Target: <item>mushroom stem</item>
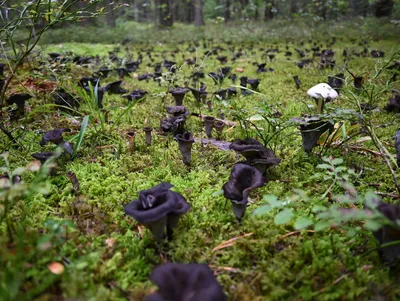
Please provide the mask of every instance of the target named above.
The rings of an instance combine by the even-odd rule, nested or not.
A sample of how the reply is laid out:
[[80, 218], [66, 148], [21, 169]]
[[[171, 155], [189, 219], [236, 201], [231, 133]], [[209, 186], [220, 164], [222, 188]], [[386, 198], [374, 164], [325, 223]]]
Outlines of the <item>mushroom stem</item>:
[[79, 195], [80, 193], [80, 185], [77, 177], [75, 173], [71, 171], [68, 171], [66, 175], [70, 180], [73, 186], [73, 190], [75, 195]]
[[318, 114], [322, 114], [323, 112], [325, 101], [324, 99], [320, 98], [318, 99], [317, 100], [317, 112]]
[[127, 137], [129, 145], [129, 150], [132, 154], [134, 150], [134, 148], [135, 132], [133, 131], [127, 133]]

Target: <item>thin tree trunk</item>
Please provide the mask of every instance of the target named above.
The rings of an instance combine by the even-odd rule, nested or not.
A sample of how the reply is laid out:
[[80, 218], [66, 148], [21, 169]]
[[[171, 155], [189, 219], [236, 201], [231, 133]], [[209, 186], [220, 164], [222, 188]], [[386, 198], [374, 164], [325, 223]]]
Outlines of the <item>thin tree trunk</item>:
[[226, 0], [226, 3], [224, 12], [224, 16], [225, 22], [229, 22], [231, 19], [231, 15], [230, 11], [232, 2], [230, 1], [232, 0]]
[[116, 25], [116, 20], [115, 11], [113, 9], [112, 4], [115, 2], [112, 0], [107, 0], [106, 2], [108, 6], [108, 12], [106, 16], [107, 25], [112, 28], [114, 28]]
[[196, 26], [202, 26], [204, 25], [203, 8], [203, 0], [195, 0], [194, 15], [194, 22]]
[[378, 18], [383, 17], [387, 17], [391, 16], [393, 10], [394, 4], [394, 0], [377, 0], [376, 5], [375, 16]]
[[265, 2], [266, 4], [264, 16], [264, 20], [267, 21], [272, 20], [274, 16], [273, 9], [274, 5], [273, 0], [266, 0]]
[[159, 9], [159, 22], [162, 27], [169, 27], [173, 25], [173, 20], [171, 12], [171, 0], [159, 0], [158, 11]]

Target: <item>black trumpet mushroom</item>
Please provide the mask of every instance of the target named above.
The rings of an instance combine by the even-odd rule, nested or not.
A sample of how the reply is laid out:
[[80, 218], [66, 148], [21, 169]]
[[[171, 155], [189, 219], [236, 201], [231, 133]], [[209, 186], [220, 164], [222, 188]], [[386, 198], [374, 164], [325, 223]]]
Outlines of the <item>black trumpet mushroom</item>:
[[[35, 153], [31, 155], [35, 159], [40, 161], [42, 165], [51, 158], [57, 155], [57, 153], [55, 152], [38, 152], [40, 153]], [[51, 166], [49, 172], [50, 175], [53, 175], [55, 171], [55, 166]]]
[[189, 90], [188, 88], [177, 87], [168, 91], [171, 93], [175, 100], [176, 106], [182, 106], [183, 104], [183, 100], [186, 93], [190, 91]]
[[214, 125], [215, 119], [214, 117], [210, 116], [205, 116], [204, 119], [205, 127], [205, 131], [208, 138], [211, 138], [212, 136], [212, 130]]
[[75, 108], [79, 107], [80, 103], [80, 98], [74, 95], [67, 92], [63, 89], [58, 89], [58, 90], [52, 93], [53, 101], [53, 103], [59, 106], [60, 106], [60, 110], [72, 110]]
[[[400, 204], [390, 204], [379, 202], [376, 208], [383, 215], [389, 220], [391, 224], [387, 224], [378, 230], [373, 232], [374, 236], [378, 240], [380, 244], [385, 244], [393, 242], [400, 240]], [[400, 256], [400, 244], [394, 244], [396, 245], [387, 246], [380, 249], [379, 253], [383, 261], [390, 264], [394, 264], [398, 260]]]
[[6, 99], [6, 104], [11, 105], [15, 104], [17, 107], [16, 109], [12, 110], [9, 111], [11, 119], [12, 120], [16, 120], [25, 115], [25, 102], [30, 99], [32, 98], [32, 96], [28, 94], [14, 94], [12, 95]]
[[342, 88], [344, 81], [344, 75], [343, 73], [339, 73], [334, 76], [328, 76], [328, 85], [333, 88], [336, 92], [340, 92], [338, 91]]
[[399, 168], [400, 166], [400, 129], [398, 129], [394, 137], [394, 144], [396, 152], [397, 160], [397, 164]]
[[201, 102], [205, 103], [205, 101], [207, 97], [207, 91], [206, 93], [207, 87], [203, 84], [205, 83], [201, 83], [200, 87], [199, 89], [191, 88], [189, 86], [190, 91], [191, 91], [193, 96], [197, 102]]
[[134, 101], [139, 100], [144, 98], [148, 92], [143, 90], [138, 89], [133, 91], [130, 94], [126, 95], [125, 95], [122, 97], [128, 99], [128, 101]]
[[177, 134], [175, 138], [178, 143], [178, 146], [181, 153], [183, 157], [183, 161], [185, 165], [190, 166], [191, 160], [191, 154], [192, 146], [194, 142], [194, 139], [192, 133], [188, 132], [186, 132], [182, 134]]
[[110, 94], [124, 94], [128, 92], [127, 90], [122, 88], [121, 86], [122, 82], [123, 81], [119, 80], [108, 84], [107, 85], [105, 88], [106, 91]]
[[244, 97], [245, 96], [252, 94], [253, 93], [249, 90], [245, 88], [247, 88], [248, 81], [248, 77], [244, 76], [242, 77], [240, 77], [240, 86], [244, 88], [241, 88], [241, 93]]
[[172, 133], [174, 136], [178, 134], [184, 133], [184, 128], [186, 120], [186, 116], [182, 115], [177, 115], [179, 116], [168, 117], [164, 118], [161, 122], [161, 128], [164, 133]]
[[224, 66], [226, 67], [223, 67], [219, 69], [219, 73], [220, 73], [225, 77], [229, 76], [230, 72], [231, 74], [232, 67], [228, 66]]
[[190, 206], [181, 194], [170, 190], [174, 186], [169, 183], [164, 182], [148, 190], [143, 190], [139, 192], [139, 198], [124, 206], [125, 213], [130, 216], [149, 229], [157, 240], [161, 240], [165, 238], [167, 233], [167, 238], [172, 238], [173, 231], [176, 227], [181, 216], [190, 210]]
[[185, 117], [189, 115], [190, 113], [188, 109], [184, 106], [166, 106], [165, 108], [168, 114], [170, 114], [174, 116], [174, 117], [179, 116], [185, 116]]
[[106, 89], [103, 87], [96, 86], [92, 86], [92, 89], [90, 86], [86, 86], [84, 89], [88, 95], [91, 95], [93, 91], [93, 94], [97, 105], [101, 110], [103, 107], [103, 100]]
[[380, 58], [385, 56], [385, 52], [378, 50], [372, 50], [371, 53], [371, 57], [374, 58]]
[[112, 70], [113, 69], [104, 68], [100, 68], [97, 72], [99, 75], [105, 78], [109, 76], [109, 74]]
[[318, 141], [322, 134], [329, 130], [330, 135], [334, 129], [334, 125], [332, 121], [323, 120], [318, 116], [307, 116], [303, 117], [297, 118], [293, 118], [290, 120], [295, 122], [299, 125], [299, 129], [301, 133], [302, 138], [302, 142], [303, 148], [305, 152], [310, 153], [315, 146], [317, 146]]
[[236, 163], [233, 168], [230, 175], [229, 181], [223, 185], [224, 197], [232, 201], [232, 208], [236, 218], [240, 221], [243, 217], [245, 213], [247, 207], [250, 191], [262, 186], [264, 184], [263, 177], [260, 171], [254, 167], [246, 164], [240, 163]]
[[90, 77], [83, 77], [85, 78], [81, 78], [79, 82], [79, 86], [81, 86], [83, 88], [89, 87], [91, 85], [92, 87], [99, 86], [100, 86], [100, 78]]
[[294, 77], [293, 75], [294, 82], [295, 80], [296, 88], [299, 89], [300, 89], [301, 85], [301, 82], [298, 76], [296, 74]]
[[122, 79], [127, 76], [130, 77], [129, 72], [126, 68], [117, 68], [115, 69], [117, 73], [119, 78]]
[[222, 288], [218, 282], [209, 266], [205, 264], [186, 264], [168, 263], [154, 268], [150, 277], [151, 281], [158, 286], [158, 290], [154, 293], [146, 297], [144, 301], [225, 301], [227, 300]]
[[1, 63], [0, 64], [0, 77], [3, 77], [4, 75], [4, 69], [5, 65]]
[[396, 90], [393, 90], [395, 94], [394, 95], [391, 99], [390, 97], [388, 104], [387, 104], [384, 109], [389, 112], [398, 113], [400, 113], [400, 92]]
[[57, 145], [63, 149], [69, 154], [72, 155], [73, 153], [73, 147], [70, 143], [65, 141], [63, 137], [63, 133], [65, 132], [69, 132], [72, 130], [64, 128], [60, 128], [62, 129], [57, 129], [51, 130], [45, 133], [42, 138], [39, 145], [43, 146], [50, 142]]
[[260, 79], [247, 79], [247, 84], [249, 84], [250, 85], [252, 90], [257, 90], [260, 83]]
[[246, 164], [256, 167], [260, 172], [264, 174], [267, 168], [280, 164], [280, 159], [275, 156], [274, 152], [270, 149], [266, 148], [263, 144], [256, 140], [251, 138], [248, 138], [244, 140], [236, 140], [230, 144], [229, 148], [242, 155], [247, 159]]
[[211, 72], [207, 74], [209, 75], [207, 76], [210, 76], [213, 80], [216, 85], [222, 85], [223, 81], [225, 77], [222, 73], [219, 73]]

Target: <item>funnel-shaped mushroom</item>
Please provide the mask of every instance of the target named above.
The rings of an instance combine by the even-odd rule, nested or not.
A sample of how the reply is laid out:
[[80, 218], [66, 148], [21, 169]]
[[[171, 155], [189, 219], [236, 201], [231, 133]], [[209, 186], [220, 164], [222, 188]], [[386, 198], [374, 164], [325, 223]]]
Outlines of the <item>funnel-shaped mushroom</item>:
[[103, 100], [106, 89], [98, 86], [94, 86], [90, 87], [91, 86], [87, 86], [84, 88], [88, 95], [91, 95], [92, 92], [92, 90], [94, 95], [96, 104], [97, 104], [98, 108], [102, 109], [103, 107]]
[[164, 118], [161, 122], [161, 127], [162, 131], [166, 133], [170, 132], [174, 135], [184, 132], [184, 128], [186, 120], [186, 117], [183, 115], [179, 115], [177, 116]]
[[53, 103], [59, 106], [61, 110], [67, 110], [79, 107], [79, 103], [80, 99], [69, 93], [68, 93], [63, 89], [59, 89], [52, 94], [53, 99]]
[[170, 90], [169, 89], [169, 93], [171, 93], [175, 100], [176, 106], [182, 106], [183, 104], [183, 100], [186, 93], [189, 92], [189, 89], [185, 88], [178, 87]]
[[127, 90], [122, 88], [121, 86], [122, 82], [123, 81], [119, 80], [108, 84], [107, 85], [105, 88], [108, 93], [113, 94], [124, 94], [128, 92]]
[[257, 64], [257, 73], [260, 73], [267, 72], [266, 68], [265, 70], [266, 64], [267, 63], [260, 63], [262, 64]]
[[184, 198], [181, 194], [169, 190], [174, 186], [169, 183], [164, 182], [148, 190], [140, 191], [138, 200], [133, 201], [123, 207], [126, 214], [131, 216], [140, 223], [149, 228], [156, 239], [159, 240], [164, 239], [166, 230], [169, 238], [171, 238], [173, 233], [173, 229], [177, 226], [180, 216], [186, 213], [191, 208]]
[[[385, 225], [381, 228], [373, 233], [375, 237], [381, 244], [385, 244], [393, 242], [400, 241], [400, 205], [396, 204], [388, 204], [381, 202], [378, 203], [377, 209], [380, 213], [384, 215], [393, 225]], [[379, 252], [384, 262], [391, 263], [395, 263], [400, 257], [400, 244], [396, 244], [394, 245], [381, 248]]]
[[250, 85], [252, 90], [257, 90], [258, 87], [260, 83], [260, 79], [247, 79], [247, 84], [249, 84]]
[[144, 127], [143, 130], [145, 133], [145, 137], [146, 143], [147, 145], [151, 145], [152, 143], [152, 137], [151, 133], [153, 129], [150, 127]]
[[129, 72], [126, 68], [115, 68], [116, 72], [117, 72], [118, 76], [120, 79], [124, 79], [126, 76], [130, 77]]
[[227, 90], [227, 99], [229, 100], [233, 98], [233, 97], [237, 95], [237, 91], [236, 88], [232, 87], [228, 87]]
[[16, 110], [14, 110], [10, 111], [11, 118], [12, 120], [16, 120], [23, 116], [25, 113], [25, 102], [31, 98], [32, 98], [32, 96], [28, 94], [14, 94], [12, 95], [6, 99], [7, 105], [11, 105], [15, 104], [17, 106]]
[[205, 131], [208, 138], [211, 138], [212, 136], [212, 131], [215, 120], [215, 118], [211, 116], [205, 116], [204, 119], [205, 127]]
[[388, 103], [385, 107], [384, 109], [389, 112], [398, 113], [400, 113], [400, 92], [396, 90], [394, 90], [395, 95], [391, 98], [390, 98]]
[[125, 95], [122, 97], [128, 99], [128, 101], [134, 101], [139, 100], [144, 98], [148, 92], [143, 90], [135, 90], [130, 93], [131, 94]]
[[188, 116], [190, 113], [188, 109], [184, 106], [166, 106], [165, 108], [168, 113], [174, 116]]
[[207, 96], [207, 91], [206, 93], [207, 87], [203, 84], [205, 83], [201, 83], [200, 89], [190, 88], [189, 86], [189, 88], [192, 93], [194, 97], [197, 102], [201, 102], [202, 101], [204, 103]]
[[226, 301], [226, 297], [222, 288], [216, 280], [212, 270], [205, 264], [182, 264], [168, 263], [163, 265], [158, 266], [153, 269], [150, 279], [159, 287], [158, 291], [146, 297], [145, 301]]
[[396, 152], [397, 160], [397, 164], [399, 168], [400, 166], [400, 129], [398, 129], [394, 137], [394, 140], [395, 144], [394, 144]]
[[186, 133], [176, 135], [175, 139], [178, 143], [178, 146], [181, 153], [183, 157], [183, 161], [185, 165], [190, 166], [191, 158], [191, 154], [192, 146], [194, 142], [194, 139], [192, 133], [188, 132], [184, 132]]
[[100, 78], [90, 77], [83, 77], [85, 78], [81, 78], [79, 82], [79, 86], [81, 86], [83, 88], [89, 87], [89, 83], [92, 87], [99, 86], [100, 86]]
[[4, 75], [4, 69], [5, 65], [1, 63], [0, 64], [0, 77], [3, 77]]
[[[40, 161], [42, 165], [51, 158], [57, 155], [57, 153], [55, 152], [41, 152], [39, 153], [35, 153], [31, 155], [34, 158]], [[49, 175], [53, 175], [55, 171], [55, 165], [53, 166], [51, 166], [49, 170]]]
[[64, 128], [60, 128], [62, 129], [57, 129], [51, 130], [45, 133], [42, 138], [39, 145], [43, 146], [50, 142], [55, 144], [59, 146], [65, 150], [68, 154], [72, 155], [73, 153], [73, 146], [69, 143], [64, 140], [63, 136], [62, 136], [64, 132], [69, 132], [72, 130]]
[[243, 140], [237, 140], [232, 143], [229, 148], [241, 154], [247, 159], [246, 164], [256, 167], [261, 173], [265, 172], [267, 168], [271, 167], [280, 163], [280, 159], [276, 157], [273, 151], [267, 148], [257, 140], [250, 138]]
[[96, 72], [100, 75], [105, 78], [108, 77], [109, 73], [113, 70], [112, 69], [104, 68], [105, 67], [101, 68]]
[[339, 73], [334, 76], [328, 76], [328, 85], [332, 87], [336, 92], [339, 92], [343, 85], [344, 81], [344, 75], [343, 73]]
[[232, 208], [236, 218], [240, 221], [243, 217], [245, 213], [247, 207], [248, 199], [250, 191], [263, 185], [264, 183], [262, 175], [259, 170], [254, 167], [242, 163], [238, 163], [234, 165], [228, 182], [223, 185], [224, 197], [232, 201]]
[[332, 101], [336, 98], [338, 97], [338, 93], [331, 87], [327, 84], [325, 83], [321, 83], [311, 88], [307, 91], [307, 94], [314, 99], [318, 107], [317, 111], [318, 113], [322, 113], [324, 106], [325, 102], [328, 101]]
[[301, 82], [298, 76], [296, 74], [294, 77], [293, 75], [294, 82], [295, 80], [296, 88], [299, 89], [300, 89], [301, 85]]
[[306, 152], [311, 152], [313, 148], [317, 145], [318, 140], [324, 132], [329, 131], [329, 134], [333, 132], [334, 126], [333, 122], [329, 121], [322, 120], [319, 116], [308, 116], [301, 118], [292, 118], [291, 120], [299, 124], [299, 128], [302, 136], [302, 140], [303, 148]]
[[222, 85], [224, 79], [224, 75], [221, 73], [210, 72], [209, 74], [208, 72], [208, 76], [211, 77], [216, 85]]

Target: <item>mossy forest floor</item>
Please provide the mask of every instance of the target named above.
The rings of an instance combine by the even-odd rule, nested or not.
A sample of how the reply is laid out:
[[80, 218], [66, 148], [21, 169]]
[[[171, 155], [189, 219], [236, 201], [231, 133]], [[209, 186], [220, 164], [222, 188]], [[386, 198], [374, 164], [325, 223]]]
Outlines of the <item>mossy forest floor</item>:
[[[321, 200], [332, 181], [312, 177], [322, 162], [321, 149], [326, 156], [344, 159], [344, 165], [355, 169], [360, 176], [352, 181], [360, 195], [370, 190], [387, 194], [397, 194], [388, 168], [372, 142], [360, 135], [339, 146], [341, 138], [328, 148], [316, 147], [311, 155], [302, 150], [301, 135], [294, 124], [271, 140], [270, 145], [282, 162], [266, 172], [267, 184], [251, 193], [251, 203], [242, 222], [236, 222], [230, 202], [223, 197], [220, 189], [228, 179], [233, 165], [245, 159], [232, 151], [223, 151], [210, 144], [195, 143], [193, 147], [191, 169], [184, 165], [176, 142], [172, 137], [159, 135], [160, 120], [165, 117], [165, 105], [175, 105], [172, 96], [167, 92], [172, 83], [193, 86], [190, 75], [200, 68], [207, 76], [202, 80], [211, 93], [219, 88], [207, 74], [224, 66], [212, 55], [204, 56], [205, 51], [219, 46], [218, 56], [228, 56], [227, 64], [239, 76], [262, 79], [258, 92], [245, 97], [240, 94], [227, 102], [211, 96], [213, 111], [209, 112], [206, 105], [199, 106], [190, 92], [185, 96], [184, 104], [191, 112], [218, 117], [220, 112], [237, 125], [225, 127], [220, 139], [228, 142], [249, 136], [260, 140], [253, 126], [243, 127], [244, 120], [262, 111], [281, 112], [281, 117], [270, 117], [281, 122], [305, 113], [315, 113], [315, 103], [306, 93], [309, 88], [340, 72], [345, 74], [345, 83], [338, 99], [327, 105], [329, 111], [337, 108], [358, 110], [356, 100], [367, 102], [371, 100], [369, 92], [356, 93], [351, 75], [344, 69], [343, 49], [347, 49], [349, 57], [346, 67], [353, 73], [364, 77], [364, 84], [381, 86], [380, 92], [372, 98], [378, 108], [371, 112], [377, 135], [390, 153], [395, 154], [392, 137], [399, 126], [398, 116], [383, 110], [394, 88], [400, 89], [400, 80], [387, 84], [390, 76], [387, 72], [374, 79], [376, 74], [399, 49], [399, 41], [365, 39], [367, 46], [361, 43], [364, 38], [351, 41], [338, 38], [334, 45], [327, 47], [328, 41], [312, 40], [273, 44], [267, 42], [251, 44], [237, 43], [199, 42], [197, 51], [189, 52], [196, 45], [189, 43], [141, 45], [64, 44], [44, 46], [39, 56], [24, 64], [7, 92], [26, 92], [21, 83], [35, 96], [28, 103], [26, 117], [9, 125], [18, 141], [18, 146], [14, 145], [1, 133], [0, 151], [8, 151], [12, 169], [23, 166], [32, 161], [31, 154], [55, 148], [51, 145], [39, 146], [43, 132], [56, 128], [70, 128], [72, 132], [63, 134], [67, 140], [79, 134], [82, 117], [90, 115], [90, 121], [77, 157], [73, 161], [67, 154], [58, 158], [55, 174], [47, 179], [49, 185], [47, 194], [29, 194], [12, 208], [10, 218], [16, 223], [24, 218], [25, 233], [17, 233], [24, 245], [9, 243], [5, 225], [1, 225], [0, 275], [4, 279], [2, 290], [8, 291], [5, 300], [139, 300], [155, 289], [148, 279], [153, 267], [166, 262], [185, 263], [207, 263], [213, 269], [230, 300], [246, 301], [269, 300], [399, 300], [400, 291], [397, 278], [381, 261], [376, 251], [377, 243], [370, 231], [362, 229], [362, 224], [354, 224], [356, 232], [351, 235], [339, 225], [323, 231], [314, 231], [312, 224], [305, 230], [296, 232], [293, 222], [283, 225], [273, 223], [279, 209], [257, 217], [251, 213], [263, 203], [263, 195], [275, 195], [282, 201], [302, 190], [308, 198], [296, 198], [295, 214], [307, 216], [317, 223], [316, 214], [311, 210], [315, 204], [328, 206], [334, 202], [332, 195], [344, 193], [338, 184]], [[179, 63], [175, 74], [165, 72], [160, 84], [155, 81], [139, 81], [132, 72], [130, 77], [125, 77], [123, 87], [129, 91], [140, 88], [149, 92], [146, 98], [117, 120], [129, 103], [119, 95], [104, 95], [104, 106], [109, 112], [109, 122], [101, 122], [101, 112], [84, 101], [76, 112], [61, 114], [52, 106], [50, 92], [58, 86], [76, 94], [79, 78], [90, 75], [101, 66], [120, 67], [108, 59], [108, 51], [114, 51], [118, 58], [127, 60], [130, 53], [135, 61], [141, 51], [143, 60], [136, 74], [153, 73], [153, 65], [164, 58]], [[182, 193], [193, 208], [181, 220], [172, 240], [161, 244], [156, 243], [148, 230], [124, 214], [123, 205], [138, 197], [138, 192], [165, 181], [174, 185], [173, 190]], [[296, 64], [300, 59], [294, 49], [310, 49], [315, 44], [335, 50], [336, 65], [334, 69], [319, 69], [317, 56], [311, 65], [300, 69]], [[54, 52], [65, 54], [70, 51], [79, 55], [99, 55], [101, 61], [84, 67], [70, 62], [65, 64], [49, 63], [45, 53]], [[197, 138], [206, 138], [200, 117], [190, 115], [185, 126]], [[66, 171], [75, 172], [80, 184], [80, 195], [75, 195]], [[66, 269], [59, 275], [52, 274], [47, 266], [54, 262], [61, 262]], [[145, 126], [153, 127], [153, 144], [147, 147], [143, 130]], [[265, 63], [275, 71], [257, 74], [254, 62]], [[136, 131], [133, 151], [128, 150], [127, 131]], [[385, 51], [385, 58], [372, 58], [369, 52], [374, 49]], [[118, 79], [115, 72], [100, 82], [102, 86]], [[271, 63], [265, 54], [267, 49], [278, 49]], [[297, 90], [293, 80], [293, 75], [298, 75], [303, 85]], [[34, 178], [33, 173], [23, 173], [22, 180], [28, 183]], [[198, 68], [185, 64], [184, 59], [197, 59]], [[366, 46], [368, 50], [368, 57], [356, 56], [352, 52], [361, 52]], [[231, 48], [244, 54], [233, 62]], [[239, 84], [225, 78], [221, 88]], [[256, 120], [263, 132], [267, 134], [267, 124]], [[385, 202], [393, 203], [397, 201], [384, 197]], [[147, 50], [152, 53], [153, 62], [146, 54]], [[40, 67], [39, 59], [48, 62]], [[294, 55], [285, 57], [287, 49]], [[71, 221], [70, 225], [62, 226], [65, 221]]]

